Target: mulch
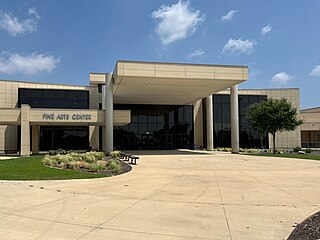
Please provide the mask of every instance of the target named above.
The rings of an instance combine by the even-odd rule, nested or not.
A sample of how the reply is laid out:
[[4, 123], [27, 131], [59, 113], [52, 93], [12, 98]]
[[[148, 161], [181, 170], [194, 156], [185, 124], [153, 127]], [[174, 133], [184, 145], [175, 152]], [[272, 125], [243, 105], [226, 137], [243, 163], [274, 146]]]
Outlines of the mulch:
[[320, 238], [320, 211], [319, 211], [306, 219], [302, 222], [298, 224], [290, 235], [287, 239], [288, 240], [319, 240]]

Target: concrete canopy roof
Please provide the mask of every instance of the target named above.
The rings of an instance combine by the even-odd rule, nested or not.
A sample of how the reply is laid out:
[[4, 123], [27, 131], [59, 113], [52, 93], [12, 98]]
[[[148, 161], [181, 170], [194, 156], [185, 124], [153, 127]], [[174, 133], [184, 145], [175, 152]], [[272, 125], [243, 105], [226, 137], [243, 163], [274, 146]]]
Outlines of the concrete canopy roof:
[[196, 100], [203, 98], [245, 81], [248, 79], [248, 66], [231, 66], [215, 65], [193, 64], [161, 63], [128, 61], [119, 60], [116, 64], [113, 75], [114, 83], [113, 90], [115, 103], [159, 104], [190, 104]]

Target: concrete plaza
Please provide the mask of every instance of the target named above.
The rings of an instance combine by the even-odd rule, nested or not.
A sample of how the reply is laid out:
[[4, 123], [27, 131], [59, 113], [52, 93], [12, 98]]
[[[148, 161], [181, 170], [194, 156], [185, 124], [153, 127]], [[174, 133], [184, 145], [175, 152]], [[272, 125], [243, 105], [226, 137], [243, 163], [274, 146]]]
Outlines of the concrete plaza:
[[316, 211], [320, 210], [320, 161], [280, 158], [247, 156], [224, 153], [196, 153], [173, 151], [145, 151], [134, 153], [140, 156], [140, 160], [131, 172], [119, 176], [99, 179], [52, 181], [0, 181], [0, 239], [47, 239], [79, 239], [83, 240], [92, 239], [172, 239], [176, 240], [189, 239], [285, 239], [293, 229], [294, 225]]

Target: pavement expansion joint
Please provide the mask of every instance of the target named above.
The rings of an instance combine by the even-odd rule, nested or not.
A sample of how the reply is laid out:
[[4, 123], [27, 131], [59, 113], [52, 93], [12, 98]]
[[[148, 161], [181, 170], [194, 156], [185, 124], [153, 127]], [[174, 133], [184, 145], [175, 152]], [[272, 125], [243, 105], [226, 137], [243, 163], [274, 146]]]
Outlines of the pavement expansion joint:
[[229, 234], [231, 240], [233, 239], [232, 236], [229, 222], [227, 216], [225, 208], [223, 204], [224, 203], [223, 200], [222, 195], [221, 193], [219, 184], [217, 176], [215, 171], [214, 171], [216, 182], [218, 189], [219, 194], [221, 202], [221, 207], [222, 205], [224, 215], [226, 222]]
[[304, 199], [289, 192], [277, 186], [262, 180], [258, 178], [246, 173], [242, 171], [239, 171], [243, 174], [257, 180], [262, 183], [266, 184], [279, 190], [288, 194], [305, 202], [310, 205], [310, 204], [314, 204]]

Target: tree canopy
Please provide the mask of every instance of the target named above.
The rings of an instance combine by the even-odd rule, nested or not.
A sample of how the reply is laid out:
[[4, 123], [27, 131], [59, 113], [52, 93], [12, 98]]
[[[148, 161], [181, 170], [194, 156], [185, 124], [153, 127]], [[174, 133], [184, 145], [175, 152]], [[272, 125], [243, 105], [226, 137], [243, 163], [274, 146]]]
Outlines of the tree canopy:
[[295, 130], [295, 129], [304, 122], [302, 120], [298, 119], [297, 114], [298, 116], [297, 109], [286, 99], [272, 99], [272, 98], [259, 103], [255, 103], [248, 108], [246, 116], [250, 121], [252, 126], [257, 129], [263, 132], [267, 132], [272, 134], [273, 138], [273, 148], [275, 154], [275, 134], [278, 132], [287, 131], [291, 131]]

